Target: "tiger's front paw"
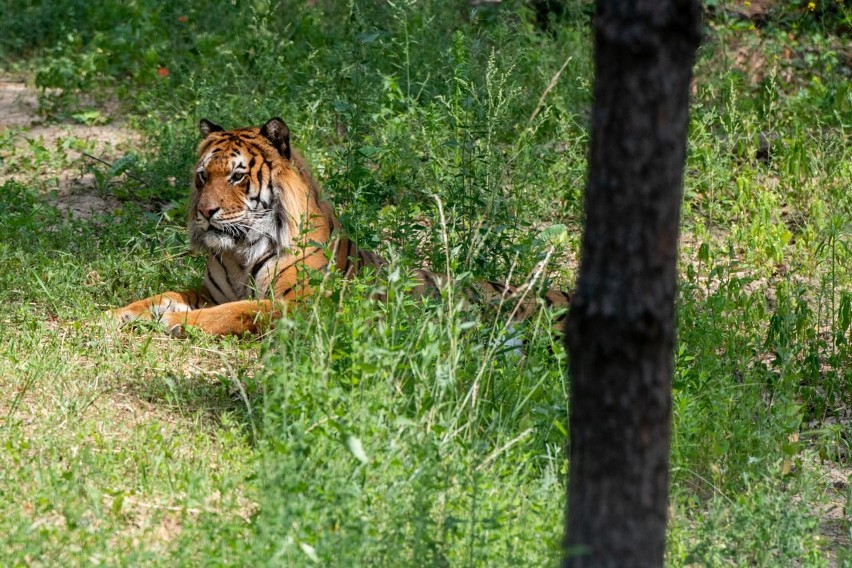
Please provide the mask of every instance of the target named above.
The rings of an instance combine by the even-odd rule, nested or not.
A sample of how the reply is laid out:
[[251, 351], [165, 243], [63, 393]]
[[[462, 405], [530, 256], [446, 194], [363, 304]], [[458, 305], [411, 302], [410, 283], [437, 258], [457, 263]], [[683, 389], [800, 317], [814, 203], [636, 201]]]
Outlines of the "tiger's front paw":
[[113, 319], [118, 321], [121, 326], [137, 321], [151, 321], [163, 323], [170, 332], [176, 323], [178, 318], [185, 318], [185, 314], [193, 309], [180, 297], [176, 297], [175, 293], [166, 293], [142, 300], [137, 301], [120, 308], [109, 310], [108, 315]]
[[185, 337], [183, 326], [186, 317], [185, 313], [177, 312], [173, 312], [159, 313], [154, 310], [147, 310], [141, 311], [122, 308], [107, 311], [106, 315], [121, 326], [131, 325], [135, 322], [154, 322], [155, 326], [162, 328], [165, 332], [174, 337]]
[[159, 322], [166, 332], [173, 337], [180, 338], [185, 337], [185, 333], [184, 326], [187, 322], [187, 314], [184, 312], [167, 312], [160, 315]]
[[125, 307], [109, 310], [106, 313], [107, 317], [118, 322], [121, 326], [137, 321], [150, 321], [154, 319], [154, 315], [149, 309], [141, 310]]

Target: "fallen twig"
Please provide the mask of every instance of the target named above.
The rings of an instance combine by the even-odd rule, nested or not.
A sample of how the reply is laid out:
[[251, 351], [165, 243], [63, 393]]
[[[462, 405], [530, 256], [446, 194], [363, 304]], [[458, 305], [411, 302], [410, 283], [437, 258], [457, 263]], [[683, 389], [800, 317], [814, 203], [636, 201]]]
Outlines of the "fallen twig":
[[565, 61], [561, 67], [552, 78], [550, 82], [542, 94], [535, 109], [529, 118], [529, 122], [532, 122], [537, 116], [543, 107], [544, 106], [544, 102], [549, 93], [554, 89], [561, 75], [573, 57], [569, 56]]
[[[83, 156], [112, 168], [114, 167], [114, 163], [111, 163], [103, 159], [85, 152], [82, 152], [82, 156]], [[128, 177], [146, 186], [149, 185], [147, 181], [129, 171], [124, 172]]]

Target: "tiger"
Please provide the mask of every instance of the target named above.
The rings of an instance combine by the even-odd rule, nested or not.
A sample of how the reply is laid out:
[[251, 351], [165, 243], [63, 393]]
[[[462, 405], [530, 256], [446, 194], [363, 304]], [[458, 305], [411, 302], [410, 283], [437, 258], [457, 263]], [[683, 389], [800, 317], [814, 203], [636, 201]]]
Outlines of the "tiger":
[[[182, 335], [187, 325], [214, 335], [254, 334], [281, 317], [288, 303], [304, 301], [315, 293], [305, 278], [306, 271], [336, 271], [347, 280], [368, 271], [376, 273], [386, 267], [386, 261], [372, 251], [360, 249], [343, 230], [301, 153], [291, 146], [289, 126], [278, 116], [258, 127], [247, 127], [228, 130], [204, 118], [198, 123], [201, 136], [190, 199], [188, 226], [189, 247], [207, 255], [206, 269], [200, 289], [178, 292], [168, 291], [130, 303], [109, 313], [122, 324], [138, 320], [157, 320], [171, 335]], [[529, 294], [526, 286], [517, 287], [497, 282], [479, 282], [464, 289], [470, 303], [489, 304], [515, 300], [513, 317], [522, 321], [537, 308], [540, 298], [546, 306], [564, 307], [569, 303], [569, 293], [550, 289], [541, 294]], [[448, 276], [420, 268], [412, 272], [414, 296], [433, 295], [450, 282]]]

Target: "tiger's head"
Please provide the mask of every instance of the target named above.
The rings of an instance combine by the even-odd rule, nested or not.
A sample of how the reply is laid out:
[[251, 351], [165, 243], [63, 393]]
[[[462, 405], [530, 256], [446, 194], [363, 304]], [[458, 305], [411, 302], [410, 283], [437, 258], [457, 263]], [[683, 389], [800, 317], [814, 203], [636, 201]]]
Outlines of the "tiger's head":
[[262, 126], [227, 130], [205, 119], [200, 121], [199, 128], [203, 138], [198, 149], [199, 158], [194, 171], [194, 181], [189, 214], [189, 237], [191, 247], [216, 251], [232, 251], [248, 259], [263, 253], [271, 248], [278, 249], [291, 246], [301, 227], [301, 221], [310, 215], [313, 203], [317, 200], [317, 189], [301, 157], [290, 147], [290, 128], [279, 118], [273, 118]]

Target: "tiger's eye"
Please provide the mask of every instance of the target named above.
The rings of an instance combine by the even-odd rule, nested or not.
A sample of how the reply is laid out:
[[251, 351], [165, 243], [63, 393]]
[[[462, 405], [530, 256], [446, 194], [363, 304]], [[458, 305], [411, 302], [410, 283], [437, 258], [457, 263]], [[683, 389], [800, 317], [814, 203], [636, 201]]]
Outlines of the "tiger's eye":
[[230, 180], [232, 184], [237, 185], [241, 183], [245, 180], [247, 174], [240, 172], [239, 173], [235, 173], [231, 176], [231, 180]]
[[205, 172], [201, 171], [198, 171], [196, 177], [196, 187], [199, 188], [203, 187], [207, 180], [207, 177]]

